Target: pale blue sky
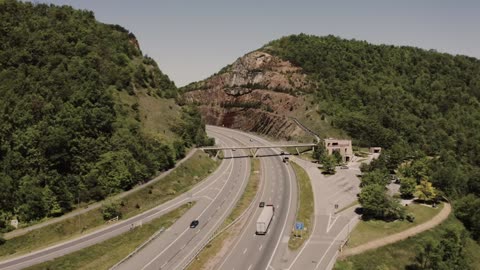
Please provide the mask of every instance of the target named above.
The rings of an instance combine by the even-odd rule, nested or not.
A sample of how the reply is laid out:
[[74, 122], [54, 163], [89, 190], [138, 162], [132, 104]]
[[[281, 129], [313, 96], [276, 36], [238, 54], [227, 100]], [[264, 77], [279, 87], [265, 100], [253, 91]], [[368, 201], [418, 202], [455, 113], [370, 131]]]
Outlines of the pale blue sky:
[[480, 58], [480, 1], [443, 1], [439, 0], [391, 1], [319, 1], [246, 0], [226, 1], [199, 0], [193, 1], [178, 0], [174, 1], [136, 0], [43, 0], [38, 2], [72, 5], [76, 8], [92, 10], [99, 21], [123, 26], [135, 34], [139, 40], [142, 51], [155, 59], [162, 70], [179, 86], [206, 78], [244, 54], [260, 47], [269, 41], [290, 34], [307, 33], [321, 36], [331, 34], [345, 38], [363, 40], [376, 44], [410, 45], [455, 54], [463, 54]]

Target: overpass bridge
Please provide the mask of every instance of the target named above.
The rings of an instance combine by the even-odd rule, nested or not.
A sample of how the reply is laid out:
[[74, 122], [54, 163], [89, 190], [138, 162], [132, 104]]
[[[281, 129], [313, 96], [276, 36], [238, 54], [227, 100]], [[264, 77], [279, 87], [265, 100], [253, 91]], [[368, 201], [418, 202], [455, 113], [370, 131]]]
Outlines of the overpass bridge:
[[256, 157], [259, 149], [266, 148], [295, 148], [298, 154], [300, 154], [298, 148], [303, 147], [312, 147], [312, 151], [316, 145], [315, 143], [300, 143], [298, 144], [282, 144], [265, 146], [265, 145], [237, 146], [232, 146], [218, 147], [214, 146], [210, 147], [205, 147], [199, 148], [204, 151], [213, 150], [219, 151], [217, 150], [229, 150], [246, 149], [250, 150], [251, 153], [254, 158]]

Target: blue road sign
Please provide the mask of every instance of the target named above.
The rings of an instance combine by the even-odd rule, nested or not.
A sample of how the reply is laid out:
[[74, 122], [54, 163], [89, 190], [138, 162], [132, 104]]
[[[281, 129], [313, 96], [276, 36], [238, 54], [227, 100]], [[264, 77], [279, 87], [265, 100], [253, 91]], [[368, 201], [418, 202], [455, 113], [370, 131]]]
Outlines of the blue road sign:
[[304, 223], [302, 222], [296, 222], [295, 225], [295, 229], [298, 230], [303, 230], [304, 228]]

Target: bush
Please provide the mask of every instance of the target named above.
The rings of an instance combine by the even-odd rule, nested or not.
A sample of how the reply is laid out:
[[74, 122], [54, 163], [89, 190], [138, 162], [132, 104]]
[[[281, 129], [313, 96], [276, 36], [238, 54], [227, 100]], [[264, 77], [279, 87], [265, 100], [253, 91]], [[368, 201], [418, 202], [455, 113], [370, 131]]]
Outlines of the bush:
[[118, 218], [120, 218], [122, 217], [122, 213], [120, 212], [119, 205], [115, 203], [106, 203], [102, 208], [103, 219], [107, 221], [118, 216]]
[[414, 214], [412, 213], [408, 213], [406, 216], [406, 220], [410, 222], [414, 222], [415, 218]]
[[3, 235], [0, 235], [0, 246], [6, 243], [6, 241], [4, 237], [3, 239]]

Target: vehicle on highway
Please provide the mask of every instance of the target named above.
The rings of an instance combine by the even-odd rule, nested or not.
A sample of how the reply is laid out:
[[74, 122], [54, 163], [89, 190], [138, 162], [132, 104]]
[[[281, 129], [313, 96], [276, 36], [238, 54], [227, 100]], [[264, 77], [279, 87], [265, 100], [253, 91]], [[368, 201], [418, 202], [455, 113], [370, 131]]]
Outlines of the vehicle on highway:
[[280, 151], [282, 152], [279, 154], [284, 155], [285, 154], [284, 151]]
[[260, 202], [259, 207], [262, 208], [265, 206], [265, 202]]
[[283, 160], [284, 163], [288, 163], [289, 159], [289, 157], [284, 157]]
[[345, 165], [344, 165], [339, 168], [343, 169], [349, 169], [349, 167]]
[[190, 228], [196, 228], [198, 226], [199, 222], [198, 220], [193, 220], [190, 225]]
[[258, 219], [257, 218], [256, 229], [256, 234], [259, 235], [265, 235], [267, 232], [273, 218], [274, 214], [274, 206], [270, 204], [264, 207]]

